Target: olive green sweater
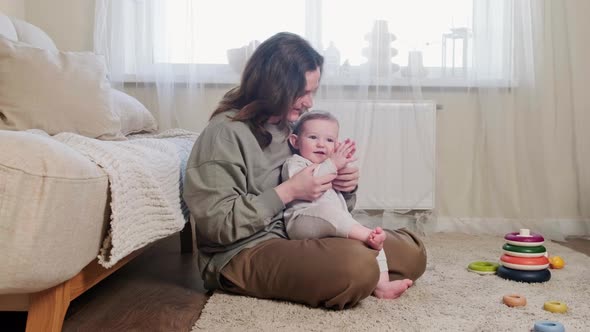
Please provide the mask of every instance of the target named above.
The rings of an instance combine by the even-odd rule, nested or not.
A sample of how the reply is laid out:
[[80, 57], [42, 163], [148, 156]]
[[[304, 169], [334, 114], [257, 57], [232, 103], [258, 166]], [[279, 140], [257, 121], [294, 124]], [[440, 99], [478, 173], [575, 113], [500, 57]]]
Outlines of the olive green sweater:
[[[287, 238], [283, 221], [283, 211], [285, 207], [274, 188], [279, 185], [282, 165], [291, 154], [287, 141], [287, 133], [281, 131], [275, 126], [268, 124], [266, 128], [273, 136], [271, 144], [262, 150], [247, 124], [229, 119], [226, 115], [234, 115], [236, 112], [227, 112], [214, 117], [199, 136], [188, 160], [183, 192], [183, 197], [195, 221], [198, 252], [198, 263], [206, 288], [213, 289], [218, 288], [220, 271], [242, 249], [252, 247], [261, 242], [275, 238]], [[345, 199], [354, 201], [354, 194], [345, 195]]]
[[226, 115], [234, 115], [234, 112], [228, 112], [214, 117], [199, 136], [188, 159], [183, 197], [196, 223], [199, 268], [207, 289], [219, 288], [219, 272], [233, 256], [243, 249], [272, 238], [286, 238], [282, 217], [282, 212], [285, 207], [274, 189], [279, 183], [282, 164], [291, 154], [286, 139], [287, 135], [279, 130], [276, 126], [268, 125], [267, 129], [273, 136], [271, 144], [262, 150], [247, 124], [229, 119]]

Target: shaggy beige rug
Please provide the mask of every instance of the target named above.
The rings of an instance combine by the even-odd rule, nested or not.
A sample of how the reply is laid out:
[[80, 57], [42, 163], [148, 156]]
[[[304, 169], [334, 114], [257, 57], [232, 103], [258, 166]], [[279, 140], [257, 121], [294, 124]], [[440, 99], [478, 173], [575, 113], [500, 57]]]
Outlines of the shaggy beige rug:
[[[470, 262], [480, 260], [497, 261], [502, 253], [503, 238], [499, 237], [490, 237], [456, 234], [434, 234], [425, 238], [429, 257], [427, 269], [422, 278], [401, 297], [395, 300], [378, 300], [373, 297], [367, 298], [354, 308], [342, 311], [309, 308], [305, 306], [281, 301], [264, 300], [216, 292], [208, 301], [192, 331], [530, 331], [537, 320], [560, 321], [567, 331], [590, 331], [590, 257], [551, 242], [545, 244], [550, 255], [561, 255], [567, 264], [562, 270], [551, 270], [552, 278], [549, 282], [529, 284], [505, 280], [495, 275], [480, 275], [467, 271], [466, 267]], [[517, 293], [525, 296], [528, 302], [525, 307], [511, 308], [501, 303], [502, 296], [509, 293]], [[542, 309], [544, 302], [554, 300], [565, 302], [570, 310], [564, 314], [551, 313]]]

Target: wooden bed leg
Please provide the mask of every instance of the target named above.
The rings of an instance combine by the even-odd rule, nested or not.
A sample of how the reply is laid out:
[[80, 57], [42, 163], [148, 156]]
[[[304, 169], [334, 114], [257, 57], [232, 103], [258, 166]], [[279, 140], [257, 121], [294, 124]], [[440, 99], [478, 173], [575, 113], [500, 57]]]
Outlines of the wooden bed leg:
[[194, 228], [193, 223], [193, 219], [191, 215], [189, 222], [185, 223], [184, 228], [180, 232], [180, 237], [181, 253], [194, 253], [196, 249], [196, 243], [193, 234], [194, 234], [193, 229]]
[[98, 263], [98, 259], [95, 259], [86, 266], [76, 275], [60, 284], [46, 290], [31, 294], [26, 327], [26, 332], [61, 332], [63, 324], [70, 302], [129, 262], [148, 248], [146, 246], [131, 253], [119, 261], [109, 269], [104, 268]]
[[70, 287], [69, 280], [58, 285], [46, 290], [31, 295], [31, 302], [27, 317], [26, 332], [36, 332], [40, 331], [57, 332], [61, 332], [65, 316], [70, 303]]

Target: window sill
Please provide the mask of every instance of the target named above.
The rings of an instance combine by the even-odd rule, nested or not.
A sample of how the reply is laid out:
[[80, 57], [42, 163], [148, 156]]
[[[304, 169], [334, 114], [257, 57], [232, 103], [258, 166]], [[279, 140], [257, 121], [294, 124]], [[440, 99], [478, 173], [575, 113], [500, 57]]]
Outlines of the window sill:
[[[370, 76], [366, 73], [360, 73], [358, 67], [354, 67], [348, 74], [333, 75], [326, 72], [322, 78], [321, 86], [326, 87], [390, 87], [394, 88], [417, 87], [432, 89], [439, 88], [443, 89], [448, 88], [498, 88], [509, 89], [517, 86], [517, 82], [513, 80], [495, 78], [475, 80], [459, 76], [440, 76], [441, 68], [425, 68], [435, 77], [410, 77], [401, 75], [405, 68], [389, 76]], [[154, 66], [153, 71], [139, 77], [129, 74], [122, 79], [113, 78], [113, 81], [121, 81], [125, 84], [149, 84], [158, 82], [158, 73], [162, 73], [170, 70], [174, 71], [174, 84], [195, 84], [233, 86], [239, 84], [240, 76], [235, 69], [226, 64], [188, 65], [178, 64], [166, 65], [163, 71], [161, 66]], [[166, 78], [169, 80], [170, 75], [166, 74]]]

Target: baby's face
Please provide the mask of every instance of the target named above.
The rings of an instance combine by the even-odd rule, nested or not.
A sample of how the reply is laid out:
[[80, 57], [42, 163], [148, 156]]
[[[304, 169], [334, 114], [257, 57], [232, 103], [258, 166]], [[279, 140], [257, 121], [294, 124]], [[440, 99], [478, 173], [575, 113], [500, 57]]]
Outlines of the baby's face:
[[300, 155], [314, 163], [321, 163], [331, 156], [334, 151], [338, 137], [339, 127], [337, 123], [333, 121], [320, 119], [314, 119], [304, 123], [301, 131], [295, 142], [294, 147], [298, 150]]

